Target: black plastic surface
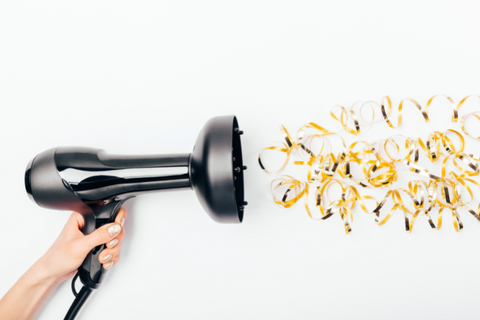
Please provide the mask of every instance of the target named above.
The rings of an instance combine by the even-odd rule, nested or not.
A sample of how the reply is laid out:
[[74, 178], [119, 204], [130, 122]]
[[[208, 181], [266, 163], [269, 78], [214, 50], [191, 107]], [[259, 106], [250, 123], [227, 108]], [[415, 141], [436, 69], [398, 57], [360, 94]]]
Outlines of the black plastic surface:
[[[243, 132], [239, 130], [236, 116], [221, 116], [212, 118], [205, 124], [198, 137], [192, 154], [127, 156], [123, 155], [112, 155], [98, 149], [82, 147], [63, 147], [51, 149], [37, 155], [27, 167], [25, 175], [25, 185], [27, 193], [40, 206], [53, 209], [74, 210], [83, 214], [86, 220], [93, 219], [93, 211], [101, 209], [105, 204], [140, 194], [168, 189], [177, 189], [194, 188], [200, 202], [207, 213], [216, 221], [224, 223], [238, 223], [242, 221], [246, 203], [244, 199], [244, 169], [240, 136]], [[126, 177], [120, 175], [126, 170], [142, 170], [142, 174]], [[149, 170], [167, 169], [166, 174], [150, 174]], [[90, 228], [94, 223], [90, 221], [84, 231], [87, 235], [92, 232]], [[167, 173], [173, 169], [179, 171], [174, 173]], [[75, 180], [70, 176], [81, 176]]]
[[[99, 202], [100, 207], [105, 200], [128, 195], [133, 195], [165, 189], [191, 188], [188, 172], [189, 154], [161, 155], [137, 155], [133, 156], [109, 154], [102, 150], [88, 148], [68, 147], [59, 147], [55, 154], [55, 162], [59, 173], [72, 189], [83, 201], [91, 206], [95, 202]], [[121, 175], [127, 172], [136, 170], [134, 174], [126, 177]], [[71, 177], [83, 177], [75, 180]]]
[[[191, 161], [190, 165], [192, 184], [199, 200], [205, 210], [215, 221], [223, 223], [238, 223], [242, 222], [243, 216], [243, 211], [238, 209], [243, 203], [244, 199], [243, 166], [242, 153], [237, 121], [235, 116], [222, 116], [210, 119], [204, 126], [198, 137], [191, 157]], [[239, 172], [234, 172], [234, 168], [240, 168]], [[236, 183], [234, 178], [237, 177]]]
[[[78, 271], [80, 279], [84, 285], [90, 288], [95, 289], [99, 287], [107, 270], [104, 269], [102, 263], [99, 262], [99, 256], [106, 247], [104, 243], [90, 251]], [[95, 225], [93, 228], [97, 229], [106, 224], [114, 222], [117, 215], [122, 205], [127, 199], [123, 199], [125, 200], [112, 202], [104, 206], [100, 209], [94, 211], [95, 219]]]
[[92, 289], [91, 289], [87, 287], [83, 287], [78, 294], [74, 301], [74, 302], [69, 309], [64, 319], [65, 320], [73, 320], [81, 309], [84, 304], [92, 292]]

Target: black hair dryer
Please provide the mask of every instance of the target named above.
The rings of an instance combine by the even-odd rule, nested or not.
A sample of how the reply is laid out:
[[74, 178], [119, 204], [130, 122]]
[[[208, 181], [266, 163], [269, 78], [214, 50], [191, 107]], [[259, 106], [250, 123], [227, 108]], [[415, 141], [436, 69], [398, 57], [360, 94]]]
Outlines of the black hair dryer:
[[[52, 209], [77, 211], [83, 215], [85, 220], [84, 234], [89, 234], [103, 225], [114, 221], [121, 206], [126, 200], [140, 194], [168, 189], [194, 189], [200, 202], [207, 213], [216, 221], [222, 223], [241, 223], [246, 203], [244, 199], [244, 184], [242, 152], [240, 135], [244, 132], [239, 130], [236, 116], [219, 116], [211, 119], [205, 124], [197, 139], [192, 154], [182, 154], [128, 156], [108, 154], [102, 150], [82, 147], [60, 147], [51, 149], [39, 154], [28, 164], [25, 175], [25, 182], [27, 193], [39, 206]], [[77, 274], [84, 286], [78, 294], [74, 291], [76, 298], [64, 319], [74, 319], [83, 304], [93, 290], [99, 287], [106, 271], [97, 259], [105, 245], [92, 249], [78, 270]]]

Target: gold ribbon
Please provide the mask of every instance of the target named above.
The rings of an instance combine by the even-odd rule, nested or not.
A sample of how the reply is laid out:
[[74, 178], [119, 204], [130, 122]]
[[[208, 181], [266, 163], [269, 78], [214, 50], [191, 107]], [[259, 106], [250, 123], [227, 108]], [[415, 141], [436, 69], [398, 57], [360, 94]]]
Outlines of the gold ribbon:
[[[390, 127], [394, 129], [399, 127], [402, 122], [403, 107], [405, 102], [409, 102], [415, 106], [421, 113], [426, 122], [429, 122], [429, 111], [433, 101], [438, 99], [438, 97], [442, 97], [448, 100], [452, 107], [452, 121], [453, 123], [457, 122], [460, 109], [466, 101], [472, 98], [480, 98], [480, 95], [471, 95], [464, 97], [456, 106], [453, 99], [446, 95], [433, 95], [428, 101], [424, 108], [415, 100], [411, 98], [407, 98], [400, 101], [397, 110], [397, 123], [396, 127], [391, 121], [390, 118], [393, 108], [392, 102], [389, 96], [382, 97], [380, 104], [374, 101], [358, 102], [355, 103], [348, 109], [340, 105], [336, 105], [330, 109], [331, 116], [337, 121], [339, 121], [342, 127], [346, 132], [357, 135], [361, 132], [361, 126], [358, 119], [362, 119], [369, 128], [375, 122], [375, 110], [372, 105], [377, 106], [380, 110], [384, 120]], [[461, 119], [461, 126], [465, 134], [470, 135], [466, 130], [463, 123], [468, 117], [473, 116], [480, 121], [480, 116], [478, 112], [475, 112], [464, 115]], [[361, 109], [366, 105], [370, 106], [372, 111], [372, 120], [365, 120], [362, 115]], [[353, 110], [354, 106], [362, 102], [358, 115]], [[334, 112], [335, 108], [341, 110], [340, 116], [337, 116]], [[350, 128], [348, 124], [353, 121], [354, 128]], [[475, 139], [480, 139], [479, 137]]]
[[[311, 218], [317, 220], [325, 220], [338, 213], [343, 222], [346, 233], [350, 233], [353, 220], [353, 209], [357, 202], [365, 213], [375, 214], [375, 222], [379, 225], [385, 224], [396, 211], [403, 211], [406, 231], [411, 232], [417, 218], [423, 213], [432, 229], [441, 229], [443, 211], [448, 208], [452, 213], [454, 227], [458, 232], [464, 227], [459, 214], [460, 209], [466, 210], [480, 221], [480, 205], [476, 212], [467, 205], [473, 201], [473, 193], [470, 185], [480, 186], [472, 177], [480, 175], [480, 169], [477, 163], [480, 159], [479, 155], [464, 153], [465, 141], [461, 133], [451, 129], [441, 132], [436, 131], [428, 135], [425, 140], [396, 135], [372, 144], [365, 141], [357, 141], [347, 147], [343, 138], [337, 133], [333, 133], [315, 123], [311, 122], [299, 128], [295, 141], [282, 124], [280, 129], [285, 142], [280, 142], [280, 146], [270, 146], [263, 149], [258, 156], [259, 165], [266, 173], [277, 173], [284, 169], [290, 159], [290, 155], [294, 149], [304, 161], [293, 161], [297, 165], [305, 165], [308, 169], [306, 182], [299, 181], [290, 176], [283, 176], [272, 181], [271, 190], [275, 203], [285, 208], [291, 207], [305, 195], [305, 208]], [[373, 101], [362, 102], [358, 117], [354, 110], [355, 103], [348, 109], [338, 105], [334, 106], [330, 112], [331, 116], [340, 123], [343, 129], [350, 134], [358, 135], [361, 131], [360, 119], [370, 127], [376, 122], [374, 106], [379, 107], [384, 119], [391, 128], [398, 128], [402, 122], [402, 112], [405, 102], [410, 102], [420, 111], [426, 122], [429, 121], [428, 113], [433, 101], [438, 97], [443, 97], [451, 103], [453, 112], [452, 122], [457, 122], [460, 108], [471, 97], [480, 97], [475, 95], [465, 97], [456, 105], [449, 96], [435, 95], [429, 99], [424, 109], [416, 100], [409, 98], [401, 100], [398, 106], [398, 117], [396, 126], [390, 121], [389, 117], [393, 109], [391, 100], [388, 96], [382, 97], [380, 104]], [[426, 177], [430, 181], [418, 180], [409, 182], [408, 189], [399, 188], [388, 191], [380, 204], [372, 196], [361, 196], [355, 187], [335, 178], [336, 174], [365, 188], [386, 188], [398, 180], [398, 173], [396, 163], [403, 163], [409, 170]], [[268, 171], [262, 161], [263, 152], [270, 150], [286, 154], [285, 161], [277, 171]], [[417, 165], [421, 150], [432, 163], [442, 158], [442, 177], [431, 174], [428, 170]], [[309, 183], [319, 183], [315, 190], [315, 202], [320, 214], [318, 219], [309, 207]], [[480, 111], [476, 111], [463, 116], [459, 122], [464, 133], [478, 140], [465, 130], [465, 120], [470, 116], [480, 121]], [[331, 202], [327, 192], [333, 184], [341, 187], [341, 196]], [[341, 151], [334, 155], [330, 140], [337, 136], [341, 141]], [[365, 105], [370, 105], [372, 112], [372, 120], [366, 120], [362, 117], [361, 110]], [[393, 206], [382, 220], [380, 216], [387, 200], [392, 200]], [[365, 207], [364, 200], [372, 200], [376, 202], [376, 208], [371, 213]], [[316, 155], [312, 150], [312, 142], [319, 138], [323, 143]], [[352, 165], [358, 166], [364, 174], [360, 177], [355, 177], [350, 170]], [[412, 201], [414, 210], [409, 210], [402, 198], [402, 194]], [[432, 217], [432, 209], [439, 207], [436, 225]], [[462, 186], [470, 196], [467, 202], [461, 191]], [[457, 145], [451, 140], [452, 135], [459, 141]], [[334, 113], [335, 108], [341, 110], [340, 116]], [[354, 128], [347, 127], [353, 122]]]

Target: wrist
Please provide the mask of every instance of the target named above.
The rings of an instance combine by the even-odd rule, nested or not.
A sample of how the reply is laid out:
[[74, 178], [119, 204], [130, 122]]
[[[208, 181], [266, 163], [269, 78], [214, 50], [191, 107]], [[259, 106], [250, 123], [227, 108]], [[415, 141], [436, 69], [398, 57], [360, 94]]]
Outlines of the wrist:
[[33, 319], [45, 302], [61, 281], [48, 271], [48, 267], [41, 257], [15, 284], [5, 295], [0, 301], [0, 318], [5, 319]]
[[57, 287], [65, 278], [61, 276], [54, 273], [51, 267], [49, 266], [44, 257], [42, 257], [33, 265], [31, 271], [32, 271], [32, 275], [35, 279], [36, 282], [50, 286]]

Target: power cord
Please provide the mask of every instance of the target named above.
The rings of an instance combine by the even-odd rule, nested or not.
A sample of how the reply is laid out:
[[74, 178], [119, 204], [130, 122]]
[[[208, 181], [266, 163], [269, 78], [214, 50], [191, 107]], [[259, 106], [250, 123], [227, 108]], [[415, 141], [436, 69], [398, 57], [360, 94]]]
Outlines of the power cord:
[[75, 283], [78, 277], [78, 272], [73, 279], [72, 282], [72, 289], [73, 293], [76, 297], [68, 311], [64, 319], [65, 320], [74, 320], [76, 316], [85, 302], [93, 291], [92, 289], [85, 286], [83, 286], [81, 290], [77, 293], [75, 287]]

